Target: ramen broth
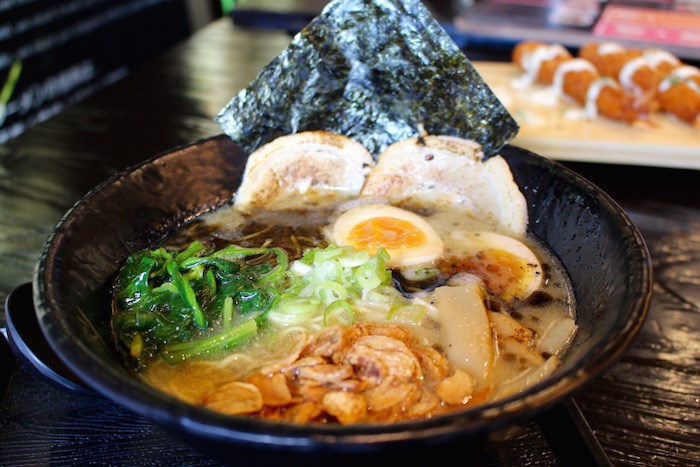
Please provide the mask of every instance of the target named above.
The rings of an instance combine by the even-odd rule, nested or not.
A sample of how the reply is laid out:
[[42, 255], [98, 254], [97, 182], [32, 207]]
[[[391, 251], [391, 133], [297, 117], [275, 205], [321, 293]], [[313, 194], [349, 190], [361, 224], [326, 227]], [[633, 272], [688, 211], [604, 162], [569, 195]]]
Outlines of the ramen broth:
[[[493, 230], [492, 226], [480, 224], [458, 211], [442, 210], [421, 215], [445, 244], [441, 259], [431, 262], [427, 278], [419, 267], [398, 267], [391, 270], [393, 287], [401, 292], [410, 305], [393, 314], [382, 308], [354, 309], [354, 325], [347, 322], [326, 326], [319, 321], [286, 325], [268, 321], [256, 336], [224, 355], [189, 359], [176, 363], [153, 357], [137, 374], [150, 385], [187, 402], [227, 413], [295, 422], [352, 423], [358, 422], [381, 423], [432, 416], [515, 394], [546, 377], [554, 371], [575, 333], [575, 300], [570, 282], [558, 259], [537, 239], [530, 235], [518, 239], [536, 255], [541, 265], [541, 281], [527, 298], [506, 299], [487, 287], [484, 297], [492, 355], [487, 374], [482, 378], [456, 370], [461, 364], [445, 357], [453, 343], [445, 339], [446, 319], [436, 307], [436, 290], [464, 281], [472, 283], [481, 272], [463, 257], [466, 251], [460, 243], [469, 241], [468, 232]], [[437, 381], [430, 382], [423, 364], [414, 377], [423, 383], [415, 397], [402, 396], [403, 402], [391, 406], [391, 401], [374, 402], [368, 390], [357, 415], [347, 415], [343, 408], [322, 410], [324, 397], [330, 389], [339, 394], [337, 399], [344, 405], [343, 396], [353, 395], [369, 385], [355, 365], [356, 374], [341, 380], [324, 382], [317, 378], [312, 391], [300, 383], [302, 371], [293, 361], [310, 357], [308, 349], [315, 347], [312, 339], [328, 327], [362, 329], [361, 335], [373, 334], [359, 323], [377, 323], [390, 329], [379, 328], [382, 336], [393, 333], [396, 327], [409, 332], [413, 354], [417, 355], [437, 351], [445, 369], [445, 381], [473, 386], [466, 395], [457, 398], [447, 395], [420, 410], [429, 390], [453, 386]], [[280, 246], [288, 253], [290, 263], [312, 248], [324, 248], [330, 243], [329, 232], [339, 214], [331, 210], [281, 212], [261, 212], [254, 215], [241, 214], [232, 207], [224, 207], [204, 216], [169, 238], [164, 246], [183, 250], [192, 240], [198, 240], [212, 250], [232, 244], [250, 248]], [[259, 410], [230, 408], [236, 405], [229, 399], [248, 398], [249, 383], [261, 375], [271, 378], [281, 373], [293, 394], [288, 403], [266, 404]], [[344, 349], [320, 363], [328, 365], [353, 351]], [[232, 387], [233, 381], [246, 382]], [[315, 403], [321, 407], [306, 410]]]

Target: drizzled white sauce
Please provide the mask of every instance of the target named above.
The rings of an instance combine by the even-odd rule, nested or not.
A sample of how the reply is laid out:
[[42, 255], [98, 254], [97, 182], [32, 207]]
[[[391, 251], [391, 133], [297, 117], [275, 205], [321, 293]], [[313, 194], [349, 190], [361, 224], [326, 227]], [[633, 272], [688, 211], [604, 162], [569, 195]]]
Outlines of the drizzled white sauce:
[[690, 79], [695, 76], [700, 76], [700, 68], [688, 65], [684, 65], [677, 68], [664, 79], [660, 84], [658, 90], [660, 92], [666, 92], [672, 85], [682, 82], [692, 89], [699, 93], [700, 93], [700, 86], [694, 80]]
[[576, 108], [569, 108], [564, 111], [564, 119], [568, 121], [578, 121], [589, 120], [584, 109]]
[[580, 58], [575, 58], [559, 65], [554, 76], [552, 86], [558, 96], [563, 96], [563, 85], [565, 74], [576, 71], [584, 71], [588, 70], [597, 75], [597, 71], [593, 64], [587, 60]]
[[[510, 85], [511, 89], [518, 91], [523, 90], [527, 91], [519, 93], [519, 98], [524, 100], [539, 107], [556, 107], [559, 103], [560, 96], [554, 90], [552, 86], [534, 87], [529, 87], [529, 85], [523, 85], [522, 76], [518, 78], [511, 80]], [[494, 92], [507, 109], [513, 101], [513, 96], [498, 90], [501, 88], [495, 88]]]
[[597, 55], [605, 55], [624, 52], [624, 47], [618, 43], [610, 42], [604, 42], [599, 45], [597, 49]]
[[553, 59], [559, 56], [567, 56], [569, 55], [566, 49], [561, 44], [552, 44], [550, 45], [541, 45], [537, 47], [529, 53], [524, 54], [522, 64], [524, 74], [531, 83], [535, 82], [539, 73], [542, 63]]
[[533, 80], [528, 75], [524, 73], [511, 81], [511, 86], [515, 89], [525, 89], [533, 84]]
[[552, 86], [548, 86], [541, 89], [536, 90], [528, 95], [528, 100], [537, 104], [541, 106], [548, 107], [556, 107], [559, 103], [560, 96], [557, 94]]
[[593, 119], [597, 118], [598, 114], [598, 110], [597, 101], [601, 91], [606, 86], [614, 87], [618, 84], [613, 80], [606, 77], [602, 77], [595, 80], [590, 86], [587, 92], [585, 107], [585, 113], [588, 118]]
[[664, 50], [658, 49], [647, 49], [643, 55], [649, 64], [651, 66], [655, 68], [664, 63], [668, 63], [672, 65], [680, 65], [680, 60], [672, 54]]
[[689, 65], [684, 65], [674, 70], [674, 71], [670, 74], [678, 79], [683, 80], [687, 80], [694, 76], [700, 76], [700, 69], [697, 67]]
[[635, 74], [642, 66], [650, 66], [643, 55], [627, 61], [620, 71], [619, 76], [619, 81], [623, 88], [637, 95], [643, 90], [632, 80]]

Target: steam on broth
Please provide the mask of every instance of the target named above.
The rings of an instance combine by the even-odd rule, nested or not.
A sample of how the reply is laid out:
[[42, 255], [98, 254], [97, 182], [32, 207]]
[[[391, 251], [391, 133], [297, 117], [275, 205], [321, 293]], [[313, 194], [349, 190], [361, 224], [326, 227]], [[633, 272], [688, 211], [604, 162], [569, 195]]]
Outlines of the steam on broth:
[[461, 204], [435, 203], [414, 195], [409, 199], [357, 195], [325, 204], [316, 192], [316, 205], [305, 209], [242, 209], [234, 204], [209, 213], [170, 237], [161, 247], [132, 257], [120, 276], [115, 289], [113, 326], [116, 338], [141, 378], [155, 387], [185, 401], [229, 414], [301, 423], [383, 423], [430, 417], [513, 395], [546, 378], [557, 367], [576, 331], [574, 297], [569, 279], [557, 258], [536, 238], [518, 228], [520, 221], [498, 221], [499, 216], [476, 216]]

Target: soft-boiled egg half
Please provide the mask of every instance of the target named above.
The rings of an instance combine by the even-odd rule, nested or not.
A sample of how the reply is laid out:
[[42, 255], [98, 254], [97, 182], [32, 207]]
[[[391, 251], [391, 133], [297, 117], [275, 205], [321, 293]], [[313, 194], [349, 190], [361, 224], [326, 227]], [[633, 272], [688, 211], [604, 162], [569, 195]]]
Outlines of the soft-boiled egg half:
[[533, 251], [518, 239], [492, 232], [485, 232], [461, 231], [453, 231], [449, 236], [449, 250], [448, 255], [453, 263], [452, 268], [471, 273], [481, 277], [488, 289], [507, 300], [515, 298], [524, 299], [528, 297], [540, 287], [544, 276], [541, 263]]
[[332, 235], [333, 241], [340, 246], [350, 245], [359, 250], [366, 250], [373, 254], [381, 247], [385, 248], [390, 257], [387, 264], [391, 267], [400, 267], [433, 262], [440, 257], [443, 251], [443, 241], [427, 221], [417, 214], [394, 206], [381, 204], [367, 204], [357, 206], [346, 211], [340, 215], [333, 226]]

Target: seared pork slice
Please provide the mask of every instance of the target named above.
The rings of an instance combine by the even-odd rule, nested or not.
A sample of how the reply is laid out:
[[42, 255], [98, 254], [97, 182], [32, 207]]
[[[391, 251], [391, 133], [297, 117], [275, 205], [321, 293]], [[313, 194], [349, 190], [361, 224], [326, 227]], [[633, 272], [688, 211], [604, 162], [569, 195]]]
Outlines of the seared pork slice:
[[390, 337], [375, 335], [359, 337], [348, 350], [344, 358], [346, 363], [354, 367], [356, 376], [361, 380], [377, 385], [381, 384], [386, 378], [391, 378], [401, 382], [406, 382], [422, 377], [420, 363], [407, 345], [401, 341]]
[[235, 199], [235, 207], [241, 211], [250, 212], [259, 208], [270, 210], [285, 210], [330, 207], [357, 196], [374, 161], [371, 154], [362, 145], [347, 137], [323, 131], [308, 131], [280, 137], [262, 146], [249, 156], [242, 182]]
[[467, 215], [480, 225], [491, 227], [500, 231], [523, 234], [527, 225], [527, 207], [525, 199], [514, 180], [507, 162], [499, 155], [483, 161], [481, 146], [474, 141], [450, 136], [432, 136], [417, 137], [395, 143], [388, 147], [378, 158], [376, 166], [372, 169], [361, 192], [361, 197], [385, 199], [392, 204], [420, 210], [427, 210], [449, 207], [463, 209]]

